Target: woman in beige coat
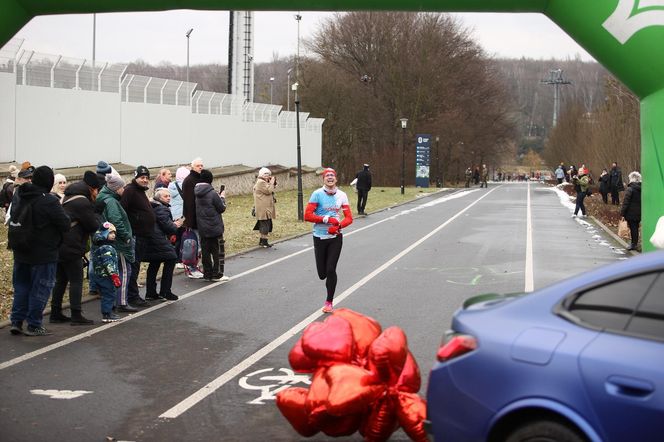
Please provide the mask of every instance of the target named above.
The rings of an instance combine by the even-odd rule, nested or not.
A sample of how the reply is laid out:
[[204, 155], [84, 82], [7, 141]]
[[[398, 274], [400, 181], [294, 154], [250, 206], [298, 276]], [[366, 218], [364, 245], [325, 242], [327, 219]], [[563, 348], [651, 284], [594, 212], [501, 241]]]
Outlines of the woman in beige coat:
[[276, 218], [274, 190], [276, 186], [276, 177], [271, 176], [271, 171], [264, 167], [259, 170], [258, 178], [253, 188], [255, 214], [257, 221], [254, 230], [258, 230], [260, 234], [259, 246], [266, 248], [273, 246], [268, 243], [268, 235], [272, 230], [272, 220]]

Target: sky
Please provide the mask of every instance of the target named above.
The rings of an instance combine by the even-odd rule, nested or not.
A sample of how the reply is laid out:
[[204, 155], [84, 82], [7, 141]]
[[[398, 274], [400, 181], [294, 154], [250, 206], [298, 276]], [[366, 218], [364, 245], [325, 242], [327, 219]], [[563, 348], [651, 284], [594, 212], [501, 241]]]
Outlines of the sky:
[[[141, 59], [152, 64], [157, 64], [163, 61], [182, 65], [186, 64], [186, 30], [194, 28], [190, 38], [190, 64], [215, 63], [226, 64], [228, 59], [228, 11], [179, 11], [96, 14], [96, 60], [106, 62], [129, 62]], [[584, 60], [594, 59], [543, 14], [465, 13], [455, 14], [463, 25], [470, 29], [474, 38], [489, 55], [512, 58], [563, 59], [579, 57]], [[22, 49], [80, 59], [92, 59], [93, 15], [36, 16], [15, 35], [25, 39]], [[294, 12], [261, 12], [254, 12], [254, 62], [270, 62], [275, 55], [286, 57], [296, 53], [298, 28]], [[333, 13], [321, 12], [301, 12], [300, 35], [302, 39], [310, 37], [324, 20], [331, 17]], [[305, 51], [301, 45], [301, 55]]]

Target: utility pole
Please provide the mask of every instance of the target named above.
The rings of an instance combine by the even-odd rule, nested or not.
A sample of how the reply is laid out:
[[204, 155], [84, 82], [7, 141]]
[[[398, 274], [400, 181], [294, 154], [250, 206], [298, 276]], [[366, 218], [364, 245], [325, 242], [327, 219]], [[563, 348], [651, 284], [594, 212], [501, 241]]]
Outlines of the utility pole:
[[553, 118], [552, 127], [556, 126], [559, 113], [560, 109], [560, 85], [567, 85], [571, 84], [571, 82], [563, 78], [563, 72], [560, 68], [555, 70], [550, 70], [550, 78], [540, 81], [542, 83], [554, 86], [554, 101]]

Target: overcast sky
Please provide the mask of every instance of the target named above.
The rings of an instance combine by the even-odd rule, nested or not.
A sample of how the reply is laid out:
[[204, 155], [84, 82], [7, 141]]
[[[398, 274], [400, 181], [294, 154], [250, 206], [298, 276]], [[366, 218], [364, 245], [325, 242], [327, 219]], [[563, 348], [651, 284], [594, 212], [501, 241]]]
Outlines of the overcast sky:
[[[96, 61], [127, 62], [139, 59], [155, 64], [164, 61], [182, 65], [186, 64], [186, 30], [194, 28], [190, 38], [190, 65], [210, 62], [226, 64], [228, 57], [228, 11], [180, 11], [97, 14]], [[540, 14], [457, 14], [463, 23], [472, 30], [473, 36], [490, 55], [515, 58], [526, 57], [540, 59], [556, 58], [561, 59], [580, 57], [585, 60], [592, 60], [591, 56], [546, 17]], [[92, 38], [93, 22], [92, 15], [37, 16], [16, 35], [25, 39], [23, 49], [75, 58], [92, 58]], [[255, 12], [255, 62], [269, 62], [275, 53], [284, 58], [297, 52], [297, 23], [294, 18], [295, 12]], [[300, 34], [303, 39], [309, 37], [331, 13], [313, 12], [301, 12]]]

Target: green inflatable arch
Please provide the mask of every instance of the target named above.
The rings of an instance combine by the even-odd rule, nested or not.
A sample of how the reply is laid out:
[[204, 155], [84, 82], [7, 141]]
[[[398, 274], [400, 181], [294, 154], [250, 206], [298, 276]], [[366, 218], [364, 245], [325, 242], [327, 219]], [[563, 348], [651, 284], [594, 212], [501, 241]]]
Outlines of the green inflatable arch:
[[230, 10], [397, 10], [443, 12], [541, 12], [555, 22], [636, 94], [641, 99], [642, 171], [644, 185], [642, 194], [644, 250], [652, 250], [649, 240], [658, 218], [664, 214], [664, 117], [664, 0], [378, 0], [114, 0], [3, 0], [0, 9], [0, 47], [34, 16], [51, 14], [167, 10], [173, 9]]

